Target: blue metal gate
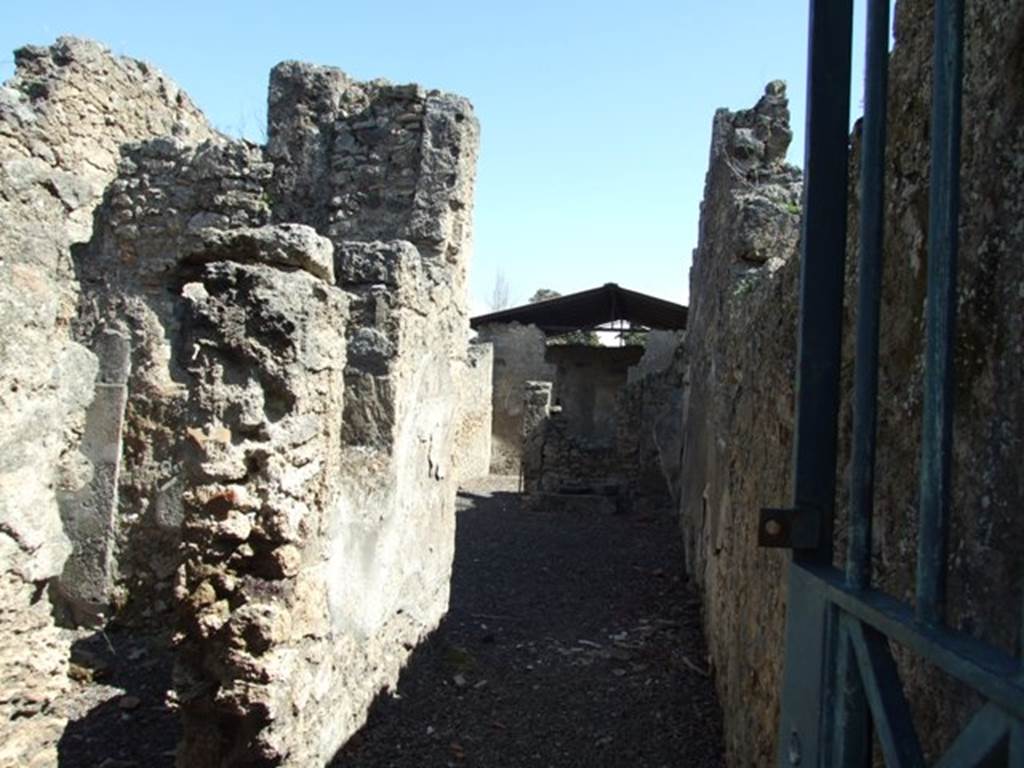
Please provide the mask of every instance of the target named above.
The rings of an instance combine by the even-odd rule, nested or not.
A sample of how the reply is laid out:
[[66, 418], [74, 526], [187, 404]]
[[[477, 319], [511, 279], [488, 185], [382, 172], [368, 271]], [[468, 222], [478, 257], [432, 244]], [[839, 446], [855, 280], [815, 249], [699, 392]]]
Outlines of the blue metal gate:
[[870, 586], [877, 395], [879, 319], [883, 236], [889, 18], [889, 0], [868, 1], [865, 104], [861, 177], [860, 246], [849, 538], [845, 572], [833, 567], [833, 550], [844, 269], [846, 239], [849, 93], [853, 0], [811, 0], [809, 84], [802, 249], [794, 497], [792, 509], [761, 511], [759, 543], [791, 548], [785, 667], [778, 759], [780, 765], [855, 767], [871, 766], [875, 736], [887, 766], [924, 766], [924, 759], [889, 643], [898, 643], [975, 690], [987, 701], [935, 765], [945, 768], [997, 764], [1024, 766], [1024, 672], [1018, 659], [944, 625], [946, 543], [949, 521], [952, 427], [953, 337], [956, 303], [964, 0], [936, 0], [932, 110], [926, 361], [922, 434], [916, 596], [913, 607]]

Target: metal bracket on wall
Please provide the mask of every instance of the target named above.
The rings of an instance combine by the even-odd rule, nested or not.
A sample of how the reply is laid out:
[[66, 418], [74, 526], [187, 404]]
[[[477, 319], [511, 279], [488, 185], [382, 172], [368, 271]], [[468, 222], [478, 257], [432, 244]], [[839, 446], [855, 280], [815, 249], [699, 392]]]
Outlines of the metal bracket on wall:
[[817, 515], [795, 509], [762, 508], [760, 512], [758, 527], [758, 546], [769, 548], [810, 549], [817, 547], [820, 537], [819, 519]]

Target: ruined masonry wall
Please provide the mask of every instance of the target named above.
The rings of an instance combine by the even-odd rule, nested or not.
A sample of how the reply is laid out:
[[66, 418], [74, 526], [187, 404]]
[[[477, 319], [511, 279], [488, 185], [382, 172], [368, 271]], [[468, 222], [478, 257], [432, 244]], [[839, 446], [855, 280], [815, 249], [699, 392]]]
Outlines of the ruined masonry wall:
[[[685, 353], [687, 361], [681, 508], [688, 564], [703, 592], [709, 645], [723, 708], [730, 765], [768, 764], [774, 761], [783, 645], [785, 554], [756, 547], [757, 509], [789, 503], [798, 286], [797, 231], [798, 173], [782, 164], [789, 122], [781, 89], [773, 84], [754, 110], [716, 115], [698, 246], [691, 275], [691, 303]], [[1018, 471], [1024, 456], [1024, 372], [1021, 367], [1024, 264], [1018, 256], [1024, 244], [1020, 190], [1024, 187], [1024, 101], [1021, 96], [1024, 1], [985, 0], [967, 5], [962, 198], [953, 509], [949, 578], [950, 624], [1012, 652], [1020, 641], [1019, 606], [1024, 530], [1016, 513], [1024, 500]], [[891, 60], [886, 242], [881, 344], [879, 446], [874, 536], [875, 582], [898, 598], [911, 600], [916, 556], [916, 518], [926, 260], [931, 14], [928, 0], [900, 0], [896, 13], [896, 43]], [[931, 760], [977, 707], [977, 701], [947, 679], [904, 655], [897, 655], [919, 731]], [[850, 401], [856, 249], [856, 156], [853, 160], [840, 441], [837, 562], [843, 557], [851, 417]]]
[[[557, 381], [551, 387], [551, 397], [560, 400], [559, 408], [537, 406], [539, 382], [528, 384], [523, 406], [526, 415], [547, 409], [545, 418], [527, 430], [523, 450], [524, 486], [529, 493], [616, 493], [616, 504], [621, 511], [662, 512], [673, 509], [673, 487], [666, 478], [678, 476], [681, 416], [682, 364], [681, 333], [655, 331], [649, 345], [642, 350], [632, 347], [621, 348], [549, 347], [548, 358], [558, 363]], [[588, 394], [593, 401], [595, 383], [582, 381], [594, 377], [595, 366], [614, 384], [611, 402], [586, 402]], [[613, 429], [610, 436], [592, 428], [589, 407], [603, 409], [602, 421]], [[672, 472], [662, 467], [662, 454], [675, 465]], [[536, 415], [524, 418], [524, 425], [531, 424]]]
[[[465, 99], [413, 86], [353, 82], [336, 70], [288, 62], [272, 71], [267, 157], [274, 165], [267, 192], [274, 222], [296, 221], [314, 230], [333, 252], [334, 282], [349, 299], [348, 322], [338, 310], [329, 334], [344, 333], [343, 404], [336, 370], [321, 359], [308, 363], [309, 395], [289, 391], [277, 411], [304, 417], [300, 443], [282, 433], [274, 458], [263, 444], [245, 464], [248, 496], [271, 493], [280, 503], [257, 502], [261, 515], [273, 509], [278, 516], [254, 542], [238, 544], [238, 565], [202, 535], [186, 565], [183, 593], [194, 610], [184, 665], [192, 680], [183, 692], [186, 734], [182, 756], [188, 765], [248, 764], [252, 760], [299, 766], [323, 764], [363, 722], [369, 704], [382, 687], [393, 685], [410, 650], [435, 627], [446, 610], [454, 540], [456, 384], [466, 357], [467, 304], [464, 279], [471, 250], [471, 218], [478, 126]], [[284, 311], [292, 327], [287, 335], [297, 349], [337, 349], [311, 303], [307, 314]], [[213, 488], [212, 495], [187, 495], [186, 519], [216, 517], [224, 504], [246, 515], [245, 495]], [[335, 424], [312, 439], [310, 424], [324, 422], [323, 412]], [[210, 578], [210, 562], [222, 572]]]
[[55, 627], [45, 585], [64, 571], [73, 547], [64, 527], [74, 525], [85, 501], [111, 514], [116, 504], [116, 478], [108, 455], [82, 439], [90, 424], [109, 422], [102, 414], [119, 410], [118, 373], [72, 337], [71, 326], [79, 299], [73, 249], [91, 238], [94, 211], [116, 170], [121, 143], [166, 134], [198, 141], [213, 134], [204, 117], [171, 81], [143, 62], [114, 56], [99, 44], [63, 37], [50, 47], [26, 46], [15, 53], [16, 75], [0, 88], [0, 326], [4, 327], [0, 347], [0, 657], [0, 764], [53, 765], [62, 722], [52, 705], [66, 684], [67, 640]]
[[[436, 626], [447, 607], [454, 532], [456, 384], [468, 365], [466, 288], [478, 128], [468, 101], [420, 87], [354, 82], [336, 70], [288, 62], [272, 72], [269, 147], [217, 137], [183, 95], [142, 63], [115, 59], [95, 44], [61, 40], [54, 48], [20, 51], [18, 75], [0, 94], [4, 263], [14, 290], [0, 295], [4, 321], [35, 347], [5, 346], [5, 441], [0, 550], [4, 556], [5, 619], [0, 634], [6, 716], [20, 716], [17, 738], [4, 738], [3, 755], [20, 764], [49, 764], [62, 723], [53, 718], [48, 735], [26, 727], [26, 716], [47, 706], [46, 676], [62, 680], [67, 651], [51, 628], [45, 581], [61, 574], [54, 595], [73, 620], [101, 623], [110, 612], [167, 625], [176, 604], [181, 625], [176, 683], [184, 722], [183, 765], [323, 765], [362, 723], [374, 695], [394, 682], [411, 649]], [[23, 661], [25, 642], [53, 648], [30, 668]], [[44, 316], [35, 317], [21, 304], [34, 286]]]

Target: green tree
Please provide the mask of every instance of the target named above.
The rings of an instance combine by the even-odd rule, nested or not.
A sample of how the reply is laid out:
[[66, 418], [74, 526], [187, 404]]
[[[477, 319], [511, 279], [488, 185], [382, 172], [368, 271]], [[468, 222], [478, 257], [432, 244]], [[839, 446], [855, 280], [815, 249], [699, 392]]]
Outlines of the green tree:
[[641, 327], [636, 327], [631, 325], [630, 327], [620, 331], [618, 335], [623, 346], [646, 346], [647, 334], [647, 330]]

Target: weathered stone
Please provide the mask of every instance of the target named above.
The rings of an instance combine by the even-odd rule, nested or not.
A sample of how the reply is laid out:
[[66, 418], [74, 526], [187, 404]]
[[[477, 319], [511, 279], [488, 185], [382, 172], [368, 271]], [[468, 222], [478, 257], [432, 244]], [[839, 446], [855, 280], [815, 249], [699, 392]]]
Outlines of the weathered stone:
[[261, 263], [282, 267], [292, 267], [304, 270], [331, 283], [334, 283], [334, 257], [332, 243], [318, 234], [309, 226], [293, 224], [251, 228], [219, 229], [215, 227], [200, 227], [188, 233], [184, 250], [185, 259], [193, 261], [227, 261]]
[[522, 409], [520, 462], [524, 489], [529, 493], [535, 493], [542, 490], [542, 478], [547, 427], [552, 407], [553, 382], [544, 381], [526, 381], [523, 385], [523, 400]]
[[65, 532], [74, 543], [72, 555], [64, 565], [58, 587], [77, 624], [101, 624], [102, 617], [109, 614], [115, 585], [114, 556], [119, 496], [118, 492], [129, 369], [129, 341], [125, 332], [109, 328], [101, 331], [93, 349], [100, 363], [93, 399], [87, 411], [79, 452], [82, 465], [88, 468], [89, 477], [61, 484], [69, 490], [57, 493]]
[[[186, 263], [202, 266], [184, 293], [190, 308], [183, 328], [194, 356], [181, 361], [192, 372], [189, 417], [199, 437], [185, 496], [186, 557], [182, 588], [188, 621], [181, 674], [186, 728], [181, 758], [189, 765], [321, 765], [361, 725], [374, 695], [394, 682], [410, 648], [435, 626], [446, 609], [454, 532], [456, 383], [466, 356], [465, 278], [477, 129], [465, 101], [435, 92], [352, 81], [336, 70], [288, 63], [272, 73], [269, 156], [275, 162], [269, 185], [275, 229], [295, 220], [330, 239], [336, 288], [325, 285], [309, 294], [232, 252], [253, 250], [233, 225], [224, 235], [204, 236]], [[273, 382], [274, 402], [265, 401], [263, 421], [237, 375], [218, 374], [239, 362], [265, 388]], [[346, 297], [348, 308], [317, 304], [334, 292]], [[285, 262], [275, 250], [265, 261], [277, 271]], [[212, 571], [215, 595], [205, 595]], [[229, 434], [217, 440], [215, 425]]]
[[[478, 127], [466, 100], [421, 88], [354, 82], [335, 69], [282, 64], [272, 77], [269, 158], [257, 146], [216, 136], [184, 96], [145, 64], [112, 58], [98, 45], [61, 39], [55, 47], [19, 51], [18, 76], [0, 92], [0, 213], [5, 224], [1, 267], [11, 274], [0, 300], [0, 321], [25, 333], [5, 335], [4, 409], [0, 549], [14, 580], [4, 581], [5, 623], [0, 649], [23, 627], [43, 644], [50, 613], [38, 583], [63, 572], [57, 593], [80, 617], [123, 606], [121, 620], [143, 620], [172, 599], [179, 604], [183, 625], [179, 687], [186, 727], [181, 759], [188, 765], [322, 765], [361, 723], [375, 694], [394, 682], [411, 648], [437, 624], [447, 605], [454, 527], [455, 377], [468, 374], [465, 278], [471, 243], [472, 190]], [[37, 670], [3, 654], [4, 709], [24, 716], [45, 709], [47, 687], [31, 676], [45, 669], [63, 684], [66, 649], [57, 642], [55, 656], [41, 654]], [[5, 758], [31, 765], [55, 743], [40, 727], [5, 739]], [[29, 712], [25, 693], [34, 689], [45, 703]]]
[[[698, 249], [694, 252], [685, 351], [686, 379], [682, 407], [682, 451], [672, 448], [676, 440], [666, 441], [670, 453], [661, 457], [670, 477], [679, 476], [687, 566], [703, 590], [708, 641], [716, 669], [716, 681], [727, 719], [726, 741], [730, 759], [738, 764], [773, 764], [784, 608], [781, 593], [784, 557], [777, 551], [756, 548], [755, 514], [759, 506], [785, 503], [792, 422], [792, 381], [795, 347], [797, 248], [801, 183], [799, 171], [782, 163], [783, 154], [736, 157], [735, 133], [757, 124], [766, 135], [788, 133], [788, 118], [783, 94], [776, 89], [752, 110], [736, 113], [719, 110], [714, 119], [710, 166], [707, 175]], [[757, 259], [751, 259], [753, 241], [765, 244]], [[753, 208], [771, 219], [744, 214]]]
[[[196, 441], [183, 427], [189, 396], [179, 337], [184, 295], [200, 284], [190, 281], [211, 262], [265, 265], [329, 275], [332, 258], [330, 244], [305, 227], [270, 226], [264, 187], [271, 173], [258, 148], [244, 143], [212, 140], [195, 145], [170, 137], [124, 147], [124, 159], [97, 216], [97, 236], [75, 253], [83, 300], [75, 326], [78, 338], [95, 348], [108, 326], [124, 326], [130, 340], [130, 372], [127, 378], [116, 525], [109, 526], [112, 554], [108, 561], [107, 597], [125, 604], [122, 618], [139, 617], [152, 601], [169, 601], [169, 579], [180, 563], [182, 467]], [[264, 390], [250, 374], [234, 366], [228, 374], [240, 391], [240, 422], [256, 429], [267, 404]], [[231, 439], [213, 430], [199, 439]], [[232, 180], [232, 195], [224, 196], [222, 180]], [[174, 202], [170, 206], [153, 205], [158, 200]]]
[[[58, 511], [58, 495], [91, 494], [104, 486], [108, 510], [115, 479], [108, 470], [96, 471], [78, 445], [86, 426], [86, 410], [93, 398], [98, 361], [69, 331], [79, 295], [71, 249], [91, 237], [94, 210], [116, 169], [123, 143], [168, 133], [199, 140], [212, 132], [190, 101], [166, 77], [141, 62], [114, 56], [99, 44], [62, 37], [52, 47], [26, 47], [15, 53], [16, 75], [0, 88], [0, 323], [0, 475], [0, 559], [7, 573], [18, 574], [25, 588], [5, 580], [0, 600], [6, 611], [0, 632], [0, 676], [4, 690], [17, 691], [34, 684], [45, 692], [47, 676], [63, 669], [65, 662], [55, 650], [58, 636], [48, 628], [48, 600], [29, 601], [42, 593], [39, 584], [60, 574], [71, 548]], [[2, 762], [23, 765], [45, 764], [56, 743], [47, 714], [36, 713], [12, 723], [13, 710], [0, 703], [0, 743], [5, 744]], [[34, 666], [21, 658], [26, 647], [39, 648], [39, 658], [53, 661], [53, 667], [33, 682]], [[21, 633], [9, 645], [10, 632]]]

